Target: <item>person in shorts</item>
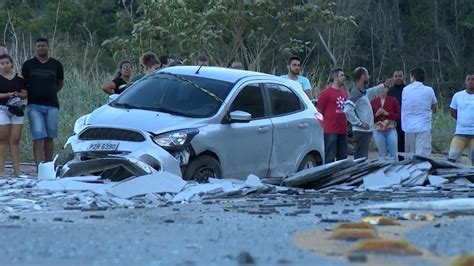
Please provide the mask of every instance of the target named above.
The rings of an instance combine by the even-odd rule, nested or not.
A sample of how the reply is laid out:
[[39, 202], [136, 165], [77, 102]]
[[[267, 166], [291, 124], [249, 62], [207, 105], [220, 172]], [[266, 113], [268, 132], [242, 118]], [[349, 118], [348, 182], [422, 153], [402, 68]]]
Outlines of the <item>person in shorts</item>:
[[0, 176], [5, 176], [5, 158], [7, 147], [9, 147], [13, 166], [13, 175], [18, 176], [20, 172], [20, 153], [19, 146], [23, 124], [23, 116], [21, 112], [15, 112], [15, 114], [10, 111], [8, 106], [10, 102], [17, 101], [22, 105], [21, 100], [22, 99], [26, 98], [27, 94], [25, 82], [13, 69], [13, 60], [9, 55], [5, 54], [0, 55], [0, 64], [4, 70], [0, 72]]
[[474, 165], [474, 72], [470, 72], [466, 77], [465, 82], [465, 89], [454, 94], [450, 104], [450, 113], [452, 117], [456, 119], [456, 125], [455, 134], [451, 142], [449, 150], [448, 159], [449, 161], [454, 162], [460, 157], [464, 149], [468, 148], [471, 159], [471, 165]]
[[22, 67], [22, 75], [25, 80], [28, 93], [28, 116], [33, 143], [33, 149], [35, 161], [37, 165], [43, 161], [52, 161], [54, 150], [54, 140], [58, 135], [59, 107], [58, 92], [63, 88], [64, 72], [62, 64], [57, 60], [49, 56], [49, 41], [45, 38], [37, 38], [35, 45], [35, 57], [26, 61]]

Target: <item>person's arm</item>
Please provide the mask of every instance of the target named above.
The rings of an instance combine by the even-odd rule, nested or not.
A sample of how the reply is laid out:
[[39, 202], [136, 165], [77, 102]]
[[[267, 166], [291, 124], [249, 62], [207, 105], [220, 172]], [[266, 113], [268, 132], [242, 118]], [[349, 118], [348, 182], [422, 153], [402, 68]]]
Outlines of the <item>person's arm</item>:
[[328, 100], [328, 98], [325, 92], [326, 91], [322, 91], [318, 98], [317, 107], [317, 109], [320, 113], [324, 115], [324, 112], [326, 108]]
[[64, 70], [62, 64], [58, 61], [57, 60], [58, 67], [57, 65], [56, 83], [56, 91], [58, 92], [63, 88], [64, 80]]
[[434, 114], [437, 110], [437, 99], [433, 89], [431, 89], [432, 93], [432, 102], [431, 109]]
[[305, 93], [311, 101], [313, 98], [312, 91], [312, 87], [310, 82], [308, 78], [303, 77], [303, 85], [302, 83], [303, 89]]
[[366, 90], [366, 94], [369, 99], [370, 100], [371, 100], [377, 97], [383, 92], [384, 88], [384, 84], [379, 84], [379, 85], [372, 87]]
[[16, 93], [18, 94], [16, 95], [22, 99], [26, 99], [28, 95], [28, 91], [24, 89], [21, 89], [20, 93]]
[[114, 94], [115, 92], [116, 86], [114, 82], [112, 81], [111, 81], [107, 82], [107, 83], [103, 85], [102, 90], [106, 93], [110, 95]]
[[455, 119], [457, 119], [457, 110], [452, 108], [450, 108], [450, 115]]

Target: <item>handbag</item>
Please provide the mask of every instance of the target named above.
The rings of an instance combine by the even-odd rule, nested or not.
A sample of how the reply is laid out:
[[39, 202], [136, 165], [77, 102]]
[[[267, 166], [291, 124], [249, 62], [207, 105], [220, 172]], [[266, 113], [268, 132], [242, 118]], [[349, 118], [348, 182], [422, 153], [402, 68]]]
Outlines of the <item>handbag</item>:
[[20, 98], [21, 97], [13, 97], [9, 99], [6, 105], [8, 110], [10, 113], [19, 117], [20, 117], [24, 116], [24, 112], [25, 106]]

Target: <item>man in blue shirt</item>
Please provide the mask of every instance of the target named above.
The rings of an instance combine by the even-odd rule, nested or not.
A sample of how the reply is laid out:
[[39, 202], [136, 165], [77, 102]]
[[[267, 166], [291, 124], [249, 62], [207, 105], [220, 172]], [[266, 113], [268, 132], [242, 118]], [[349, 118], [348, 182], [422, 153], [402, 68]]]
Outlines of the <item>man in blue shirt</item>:
[[290, 56], [287, 64], [288, 74], [280, 76], [283, 78], [290, 79], [296, 81], [302, 85], [302, 88], [306, 94], [309, 98], [309, 99], [313, 99], [311, 83], [310, 82], [306, 77], [299, 75], [301, 67], [301, 61], [300, 57], [296, 56]]

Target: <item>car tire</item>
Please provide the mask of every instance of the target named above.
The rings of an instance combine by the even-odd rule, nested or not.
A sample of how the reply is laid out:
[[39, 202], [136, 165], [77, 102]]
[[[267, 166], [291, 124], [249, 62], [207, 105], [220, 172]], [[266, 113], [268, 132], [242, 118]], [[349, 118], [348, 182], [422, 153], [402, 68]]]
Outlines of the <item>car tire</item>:
[[202, 155], [192, 159], [186, 167], [183, 176], [185, 180], [192, 180], [196, 181], [200, 183], [204, 183], [208, 182], [209, 177], [218, 178], [222, 177], [222, 171], [219, 163], [214, 157], [207, 155]]
[[317, 166], [317, 162], [315, 158], [312, 155], [308, 154], [303, 159], [298, 169], [298, 172], [309, 168], [315, 167]]

